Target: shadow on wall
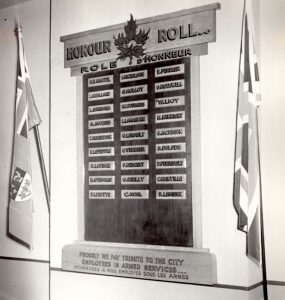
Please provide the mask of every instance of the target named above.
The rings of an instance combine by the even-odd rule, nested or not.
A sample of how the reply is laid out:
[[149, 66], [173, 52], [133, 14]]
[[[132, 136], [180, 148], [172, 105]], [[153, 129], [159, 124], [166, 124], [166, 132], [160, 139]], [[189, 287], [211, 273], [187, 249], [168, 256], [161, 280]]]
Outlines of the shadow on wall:
[[0, 291], [0, 300], [20, 300], [14, 296], [9, 295], [2, 291]]

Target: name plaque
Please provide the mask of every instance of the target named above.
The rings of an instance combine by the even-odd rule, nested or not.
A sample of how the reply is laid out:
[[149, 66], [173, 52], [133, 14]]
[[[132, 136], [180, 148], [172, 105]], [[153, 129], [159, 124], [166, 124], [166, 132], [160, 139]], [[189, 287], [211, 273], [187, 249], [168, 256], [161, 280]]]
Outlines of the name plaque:
[[103, 162], [99, 161], [101, 162], [89, 162], [89, 171], [100, 171], [113, 170], [115, 169], [115, 165], [114, 161], [105, 161]]
[[94, 92], [89, 92], [88, 95], [88, 100], [91, 101], [95, 101], [107, 99], [113, 98], [113, 89], [109, 89], [109, 90], [98, 91]]
[[147, 199], [148, 197], [148, 190], [123, 190], [122, 189], [121, 194], [122, 199]]
[[157, 190], [156, 193], [156, 198], [159, 199], [168, 199], [185, 200], [186, 198], [186, 191], [184, 190]]
[[185, 127], [181, 127], [177, 128], [168, 128], [156, 129], [156, 138], [158, 139], [160, 138], [185, 137]]
[[120, 91], [120, 95], [121, 97], [130, 96], [145, 94], [147, 94], [147, 85], [139, 85], [141, 86], [129, 87], [121, 88]]
[[90, 115], [102, 114], [107, 113], [113, 113], [113, 104], [108, 104], [104, 105], [99, 105], [93, 106], [89, 106], [88, 113]]
[[114, 185], [115, 183], [115, 176], [89, 176], [89, 185]]
[[149, 175], [135, 175], [131, 176], [121, 176], [121, 184], [127, 185], [132, 184], [130, 185], [143, 184], [148, 184], [149, 182]]
[[164, 113], [160, 113], [156, 114], [156, 123], [174, 122], [180, 121], [184, 121], [185, 119], [185, 113], [184, 111], [180, 111], [178, 112]]
[[156, 175], [156, 183], [159, 184], [186, 184], [186, 174], [175, 174], [171, 175]]
[[156, 162], [156, 168], [160, 169], [169, 168], [186, 168], [186, 159], [184, 158], [182, 159], [157, 159]]
[[148, 169], [149, 167], [149, 161], [147, 160], [135, 160], [133, 161], [122, 161], [121, 164], [121, 169], [124, 170], [129, 170], [144, 169]]
[[88, 139], [89, 143], [98, 143], [105, 142], [114, 141], [114, 134], [112, 133], [100, 133], [96, 134], [90, 134], [88, 135]]
[[156, 68], [155, 71], [155, 77], [164, 77], [169, 75], [173, 75], [184, 74], [185, 71], [184, 64], [180, 64], [171, 66]]
[[140, 110], [149, 108], [148, 107], [148, 101], [146, 100], [143, 100], [139, 101], [135, 101], [125, 102], [121, 103], [121, 110], [122, 112], [127, 111]]
[[109, 84], [113, 84], [113, 76], [111, 75], [107, 76], [103, 76], [101, 77], [89, 78], [88, 81], [88, 87], [102, 86], [103, 85]]
[[114, 147], [99, 147], [97, 148], [89, 148], [89, 157], [93, 157], [106, 156], [114, 156]]
[[185, 143], [169, 143], [165, 144], [157, 144], [156, 147], [156, 153], [175, 153], [186, 152], [186, 147]]
[[121, 132], [121, 139], [122, 141], [131, 140], [135, 140], [148, 139], [148, 130], [137, 130], [135, 131], [125, 131]]
[[88, 123], [88, 129], [94, 129], [107, 128], [114, 127], [114, 119], [112, 118], [110, 118], [108, 119], [89, 120]]
[[148, 116], [146, 115], [140, 115], [136, 116], [131, 116], [121, 117], [121, 126], [128, 126], [132, 125], [147, 124], [148, 122]]
[[115, 194], [113, 190], [90, 190], [89, 193], [89, 199], [114, 199]]
[[185, 103], [185, 96], [177, 96], [173, 97], [157, 98], [155, 100], [155, 107], [158, 108], [164, 107], [179, 106], [183, 106]]
[[185, 84], [184, 79], [182, 80], [177, 80], [173, 81], [165, 82], [156, 83], [155, 86], [155, 92], [162, 92], [178, 90], [183, 89], [185, 88]]
[[121, 155], [126, 155], [143, 154], [148, 154], [148, 145], [141, 145], [137, 146], [133, 145], [135, 146], [122, 146], [121, 149]]
[[129, 72], [125, 73], [121, 73], [120, 77], [120, 81], [123, 82], [127, 82], [131, 81], [147, 79], [147, 70], [141, 70], [143, 71]]

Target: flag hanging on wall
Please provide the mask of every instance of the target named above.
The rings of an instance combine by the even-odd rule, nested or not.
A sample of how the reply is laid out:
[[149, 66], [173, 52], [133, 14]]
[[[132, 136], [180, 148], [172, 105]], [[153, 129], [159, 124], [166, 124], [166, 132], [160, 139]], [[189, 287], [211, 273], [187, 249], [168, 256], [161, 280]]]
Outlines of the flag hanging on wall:
[[260, 91], [258, 67], [255, 53], [254, 42], [254, 31], [252, 10], [250, 1], [246, 1], [243, 18], [240, 59], [238, 89], [237, 113], [236, 136], [235, 170], [234, 179], [234, 190], [233, 197], [234, 203], [238, 216], [238, 229], [247, 233], [247, 255], [260, 263], [261, 259], [260, 226], [260, 202], [261, 198], [260, 183], [260, 169], [259, 150], [258, 123], [257, 110], [260, 104]]
[[11, 235], [32, 249], [33, 214], [33, 200], [32, 187], [31, 164], [30, 153], [29, 130], [40, 124], [41, 120], [33, 97], [28, 70], [24, 52], [22, 32], [20, 25], [18, 24], [16, 32], [17, 32], [18, 44], [18, 65], [17, 88], [15, 115], [14, 138], [14, 143], [11, 174], [10, 187], [9, 215], [8, 230]]

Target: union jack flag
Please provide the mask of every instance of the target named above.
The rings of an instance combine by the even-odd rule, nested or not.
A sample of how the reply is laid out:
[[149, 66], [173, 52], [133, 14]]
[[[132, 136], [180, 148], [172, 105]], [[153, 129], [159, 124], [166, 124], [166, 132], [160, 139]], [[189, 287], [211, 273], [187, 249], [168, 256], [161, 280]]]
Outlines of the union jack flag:
[[27, 246], [32, 247], [33, 215], [33, 207], [30, 152], [29, 134], [29, 130], [40, 124], [41, 120], [35, 103], [31, 87], [30, 81], [24, 50], [22, 38], [22, 30], [20, 25], [18, 24], [17, 32], [18, 44], [18, 68], [15, 119], [14, 145], [13, 152], [10, 186], [9, 217], [9, 232], [12, 236], [21, 241]]
[[260, 199], [261, 195], [260, 186], [260, 172], [259, 149], [258, 126], [258, 120], [257, 111], [261, 101], [258, 67], [255, 52], [253, 35], [254, 35], [253, 17], [250, 1], [246, 1], [243, 19], [241, 48], [238, 89], [236, 136], [235, 168], [234, 181], [234, 190], [233, 197], [234, 203], [238, 216], [238, 229], [247, 233], [247, 255], [260, 263], [261, 259], [260, 226]]

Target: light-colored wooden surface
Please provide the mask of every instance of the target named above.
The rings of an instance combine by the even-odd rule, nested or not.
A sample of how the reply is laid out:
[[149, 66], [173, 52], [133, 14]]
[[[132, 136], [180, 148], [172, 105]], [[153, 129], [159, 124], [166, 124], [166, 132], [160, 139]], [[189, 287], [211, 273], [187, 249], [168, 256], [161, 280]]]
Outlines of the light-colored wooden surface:
[[[214, 42], [216, 38], [216, 9], [220, 7], [217, 3], [213, 5], [206, 6], [204, 10], [200, 8], [196, 11], [190, 10], [182, 11], [171, 14], [140, 20], [137, 21], [137, 33], [141, 30], [146, 33], [148, 32], [148, 38], [143, 46], [144, 50], [147, 52], [162, 51], [167, 49], [183, 47], [205, 43]], [[115, 38], [122, 34], [126, 37], [125, 28], [127, 21], [126, 19], [126, 23], [104, 28], [62, 37], [61, 39], [64, 43], [65, 67], [77, 66], [79, 65], [117, 59], [119, 51], [115, 44]], [[92, 55], [79, 53], [74, 56], [72, 55], [74, 47], [81, 51], [81, 47], [96, 43], [102, 45], [107, 43], [108, 45], [104, 52], [99, 54], [93, 53]], [[67, 53], [71, 53], [68, 58]]]
[[214, 255], [207, 251], [190, 248], [166, 247], [163, 252], [159, 247], [143, 246], [135, 248], [131, 246], [121, 244], [110, 247], [110, 243], [104, 243], [100, 245], [100, 243], [83, 243], [81, 244], [66, 245], [63, 249], [62, 260], [62, 266], [63, 270], [88, 273], [126, 277], [166, 281], [190, 283], [207, 284], [211, 285], [217, 283], [216, 259]]

